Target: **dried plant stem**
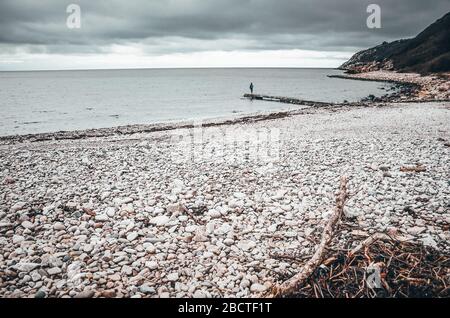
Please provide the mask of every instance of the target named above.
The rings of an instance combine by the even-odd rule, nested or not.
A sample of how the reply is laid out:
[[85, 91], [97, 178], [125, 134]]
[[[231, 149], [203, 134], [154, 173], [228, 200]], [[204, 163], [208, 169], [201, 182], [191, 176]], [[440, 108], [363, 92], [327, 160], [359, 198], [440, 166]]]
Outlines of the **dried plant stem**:
[[369, 246], [375, 242], [379, 240], [389, 240], [393, 239], [388, 235], [383, 233], [375, 233], [366, 239], [353, 249], [349, 252], [349, 257], [351, 257], [357, 253], [362, 249]]
[[269, 297], [280, 297], [292, 294], [298, 290], [300, 285], [307, 279], [322, 262], [325, 256], [326, 248], [331, 242], [334, 234], [334, 230], [335, 226], [342, 217], [345, 203], [348, 198], [347, 185], [348, 181], [346, 177], [341, 177], [340, 186], [340, 190], [336, 198], [336, 205], [333, 213], [327, 223], [322, 234], [321, 240], [312, 258], [308, 261], [304, 265], [297, 274], [281, 284], [274, 287], [273, 288]]

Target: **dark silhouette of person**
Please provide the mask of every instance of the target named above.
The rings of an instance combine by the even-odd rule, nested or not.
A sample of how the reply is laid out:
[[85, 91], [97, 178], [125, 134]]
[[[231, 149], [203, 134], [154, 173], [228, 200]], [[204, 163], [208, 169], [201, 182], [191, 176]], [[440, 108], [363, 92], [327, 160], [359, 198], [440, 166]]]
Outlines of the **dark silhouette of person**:
[[254, 86], [252, 82], [250, 84], [250, 88], [249, 86], [251, 93], [252, 95], [253, 93]]

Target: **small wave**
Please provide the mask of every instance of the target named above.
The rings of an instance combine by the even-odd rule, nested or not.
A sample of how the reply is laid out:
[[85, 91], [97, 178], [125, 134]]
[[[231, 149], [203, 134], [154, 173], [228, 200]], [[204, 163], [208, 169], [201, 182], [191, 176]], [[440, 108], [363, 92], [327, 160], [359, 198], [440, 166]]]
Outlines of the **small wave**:
[[30, 122], [22, 122], [19, 124], [25, 125], [36, 124], [43, 123], [39, 121], [32, 121]]
[[50, 110], [36, 110], [31, 112], [35, 113], [53, 113], [56, 111]]

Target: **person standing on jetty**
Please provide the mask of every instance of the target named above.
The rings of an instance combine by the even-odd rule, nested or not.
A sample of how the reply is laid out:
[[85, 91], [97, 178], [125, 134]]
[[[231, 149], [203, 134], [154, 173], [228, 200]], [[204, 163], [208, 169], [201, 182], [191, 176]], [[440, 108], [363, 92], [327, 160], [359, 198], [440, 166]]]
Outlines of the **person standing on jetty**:
[[251, 94], [253, 94], [253, 92], [254, 86], [252, 82], [250, 84], [250, 88], [249, 86]]

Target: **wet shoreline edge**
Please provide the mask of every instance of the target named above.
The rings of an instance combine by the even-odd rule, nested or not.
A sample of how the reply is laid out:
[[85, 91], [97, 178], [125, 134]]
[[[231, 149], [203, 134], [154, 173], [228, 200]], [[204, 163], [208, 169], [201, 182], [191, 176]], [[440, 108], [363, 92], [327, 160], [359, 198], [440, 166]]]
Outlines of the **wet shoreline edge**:
[[[248, 114], [243, 116], [216, 119], [202, 120], [202, 127], [208, 127], [221, 126], [251, 123], [288, 117], [305, 113], [305, 110], [310, 111], [316, 109], [330, 109], [350, 107], [373, 107], [386, 106], [386, 104], [405, 103], [450, 102], [450, 99], [421, 99], [411, 98], [411, 95], [404, 96], [392, 96], [388, 96], [383, 99], [377, 98], [373, 100], [367, 98], [359, 102], [352, 102], [332, 103], [302, 100], [286, 97], [244, 94], [243, 98], [252, 98], [252, 96], [258, 96], [257, 100], [271, 102], [277, 102], [305, 106], [301, 108], [295, 109]], [[79, 130], [50, 132], [0, 136], [0, 145], [4, 145], [27, 142], [51, 141], [60, 140], [75, 140], [99, 137], [107, 137], [115, 135], [130, 135], [138, 133], [149, 133], [174, 130], [179, 129], [192, 129], [195, 125], [192, 120], [169, 123], [135, 124], [101, 128], [96, 128]], [[419, 89], [420, 85], [400, 80], [375, 79], [369, 78], [356, 77], [349, 75], [328, 75], [328, 77], [344, 79], [383, 82], [405, 86], [408, 92], [415, 89]]]

